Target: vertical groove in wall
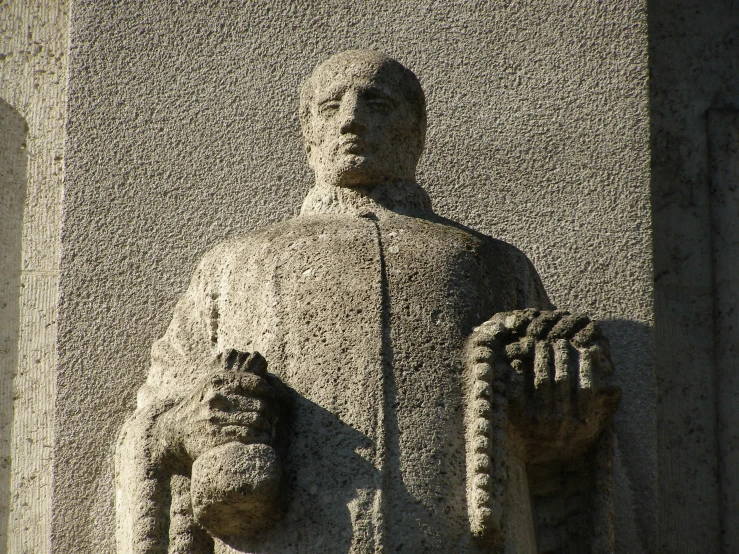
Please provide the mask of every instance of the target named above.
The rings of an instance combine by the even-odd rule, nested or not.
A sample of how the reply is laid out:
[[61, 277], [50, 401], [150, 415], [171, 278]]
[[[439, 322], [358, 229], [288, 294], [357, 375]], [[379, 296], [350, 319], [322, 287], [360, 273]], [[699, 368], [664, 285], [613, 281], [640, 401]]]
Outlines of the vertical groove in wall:
[[56, 335], [56, 300], [58, 277], [54, 274], [24, 274], [21, 279], [22, 292], [19, 311], [26, 316], [20, 327], [18, 352], [18, 370], [16, 374], [13, 429], [11, 447], [12, 457], [11, 508], [9, 526], [9, 553], [41, 553], [50, 552], [51, 468], [53, 445], [53, 396], [55, 377], [54, 371], [56, 358], [53, 351]]
[[[719, 527], [716, 443], [713, 392], [715, 385], [713, 368], [704, 361], [711, 358], [710, 346], [713, 331], [710, 308], [710, 290], [672, 287], [658, 287], [655, 293], [655, 308], [659, 318], [655, 330], [655, 343], [663, 345], [659, 353], [658, 364], [659, 395], [658, 412], [660, 424], [658, 428], [660, 541], [658, 551], [666, 553], [691, 552], [719, 552]], [[701, 319], [685, 313], [685, 298], [691, 298], [704, 307]], [[688, 341], [683, 330], [691, 325], [696, 331]], [[681, 347], [675, 346], [682, 338]]]
[[720, 552], [721, 538], [719, 500], [716, 387], [721, 388], [714, 375], [721, 372], [714, 362], [714, 340], [712, 252], [710, 175], [705, 112], [710, 108], [739, 107], [739, 5], [733, 0], [706, 2], [702, 0], [649, 0], [651, 157], [656, 311], [656, 371], [658, 386], [659, 545], [655, 551], [666, 554], [688, 552]]
[[13, 414], [13, 381], [18, 359], [18, 339], [20, 315], [19, 298], [20, 282], [22, 221], [26, 187], [27, 147], [27, 126], [22, 116], [11, 106], [0, 98], [0, 552], [3, 552], [7, 541], [10, 499], [11, 453], [11, 433]]
[[22, 220], [15, 221], [12, 235], [18, 239], [19, 251], [12, 263], [4, 264], [0, 271], [15, 275], [15, 284], [4, 289], [5, 298], [18, 314], [14, 321], [3, 320], [15, 354], [0, 367], [0, 402], [13, 398], [3, 415], [0, 445], [5, 445], [10, 455], [9, 478], [3, 481], [0, 469], [0, 554], [43, 553], [50, 549], [52, 415], [55, 390], [56, 304], [58, 284], [59, 240], [66, 102], [69, 0], [0, 0], [0, 101], [14, 110], [27, 124], [22, 209]]
[[739, 212], [739, 110], [708, 110], [708, 140], [711, 204], [713, 278], [714, 292], [714, 312], [717, 408], [719, 488], [721, 496], [722, 553], [734, 553], [739, 547], [739, 516], [736, 505], [739, 494], [739, 369], [737, 334], [739, 327], [739, 263], [736, 258], [739, 251], [739, 222], [736, 217]]

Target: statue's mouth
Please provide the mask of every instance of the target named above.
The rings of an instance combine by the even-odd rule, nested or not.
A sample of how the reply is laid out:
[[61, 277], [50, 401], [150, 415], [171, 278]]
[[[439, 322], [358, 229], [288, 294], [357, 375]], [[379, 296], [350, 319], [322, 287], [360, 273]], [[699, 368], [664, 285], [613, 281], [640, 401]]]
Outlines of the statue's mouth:
[[366, 147], [366, 142], [362, 139], [356, 136], [348, 136], [341, 139], [339, 143], [339, 148], [345, 152], [349, 153], [358, 154], [362, 152]]

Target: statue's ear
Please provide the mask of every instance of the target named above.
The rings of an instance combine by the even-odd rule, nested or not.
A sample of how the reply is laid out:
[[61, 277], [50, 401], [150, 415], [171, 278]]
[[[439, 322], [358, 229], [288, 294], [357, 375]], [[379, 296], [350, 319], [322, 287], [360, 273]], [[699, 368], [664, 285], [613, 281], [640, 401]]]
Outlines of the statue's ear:
[[310, 142], [306, 141], [305, 146], [305, 151], [309, 167], [312, 169], [315, 169], [314, 161], [312, 157], [312, 146]]

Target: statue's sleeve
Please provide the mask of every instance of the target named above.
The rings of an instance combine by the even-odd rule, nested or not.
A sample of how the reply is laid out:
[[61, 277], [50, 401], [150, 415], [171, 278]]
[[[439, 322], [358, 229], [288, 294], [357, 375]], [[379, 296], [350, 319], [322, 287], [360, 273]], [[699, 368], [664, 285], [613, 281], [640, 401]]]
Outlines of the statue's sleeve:
[[218, 353], [218, 327], [219, 311], [218, 306], [220, 283], [220, 268], [223, 262], [221, 254], [223, 248], [217, 248], [204, 257], [194, 273], [188, 288], [176, 305], [171, 322], [163, 336], [153, 344], [151, 351], [151, 365], [146, 382], [139, 390], [137, 398], [139, 408], [162, 399], [169, 399], [183, 396], [205, 372], [213, 369]]
[[516, 269], [517, 297], [517, 305], [515, 309], [520, 309], [533, 308], [541, 310], [551, 310], [555, 309], [554, 305], [551, 303], [542, 283], [541, 279], [532, 263], [525, 254], [516, 249], [512, 249], [513, 265]]
[[198, 378], [214, 367], [217, 347], [217, 295], [219, 254], [217, 250], [203, 258], [192, 278], [189, 287], [177, 303], [172, 320], [163, 337], [153, 344], [151, 356], [151, 365], [147, 381], [138, 392], [138, 409], [125, 423], [119, 436], [116, 453], [116, 502], [118, 554], [166, 554], [169, 530], [169, 477], [159, 458], [160, 449], [154, 431], [157, 418], [182, 398]]

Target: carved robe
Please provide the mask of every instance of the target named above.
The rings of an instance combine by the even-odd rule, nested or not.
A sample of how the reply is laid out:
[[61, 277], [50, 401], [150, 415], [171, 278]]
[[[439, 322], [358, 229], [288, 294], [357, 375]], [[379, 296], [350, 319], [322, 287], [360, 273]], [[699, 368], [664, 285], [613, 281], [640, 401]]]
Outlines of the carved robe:
[[[498, 312], [526, 308], [552, 309], [531, 262], [513, 247], [434, 215], [421, 188], [353, 197], [353, 191], [311, 191], [300, 216], [217, 246], [204, 257], [179, 303], [167, 332], [153, 347], [151, 372], [139, 393], [139, 408], [123, 432], [119, 449], [118, 482], [128, 482], [127, 474], [144, 484], [119, 489], [119, 541], [136, 545], [166, 528], [176, 506], [187, 506], [176, 494], [186, 495], [186, 483], [173, 488], [172, 508], [155, 505], [160, 485], [146, 479], [147, 466], [141, 450], [144, 430], [162, 411], [184, 396], [197, 378], [216, 368], [215, 358], [228, 348], [262, 352], [274, 374], [296, 393], [287, 439], [286, 478], [289, 500], [285, 517], [261, 535], [228, 545], [216, 541], [215, 552], [250, 552], [257, 553], [482, 552], [471, 536], [466, 512], [462, 374], [462, 348], [472, 329]], [[185, 543], [172, 522], [167, 537], [159, 538], [163, 553]]]

